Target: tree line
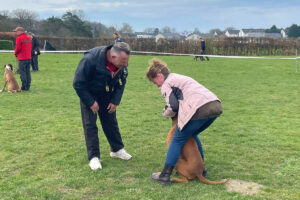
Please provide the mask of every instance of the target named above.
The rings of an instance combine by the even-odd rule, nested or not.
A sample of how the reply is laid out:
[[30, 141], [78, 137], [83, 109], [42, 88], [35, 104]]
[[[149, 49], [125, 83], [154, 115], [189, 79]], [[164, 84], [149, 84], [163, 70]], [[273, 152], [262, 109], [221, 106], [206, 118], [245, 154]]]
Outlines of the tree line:
[[124, 36], [129, 35], [133, 33], [133, 28], [129, 24], [125, 23], [118, 29], [114, 26], [105, 26], [104, 24], [97, 22], [92, 22], [85, 20], [85, 16], [83, 11], [79, 10], [74, 10], [66, 11], [61, 17], [57, 17], [53, 16], [46, 19], [38, 20], [38, 14], [32, 11], [23, 9], [17, 9], [10, 12], [8, 11], [0, 11], [0, 32], [11, 32], [15, 27], [20, 26], [24, 27], [25, 30], [31, 32], [41, 35], [52, 37], [87, 37], [91, 38], [104, 37], [111, 37], [114, 32], [118, 31], [124, 34]]
[[[0, 32], [11, 32], [15, 27], [20, 26], [24, 27], [28, 31], [41, 35], [52, 37], [77, 37], [100, 38], [111, 38], [112, 34], [117, 31], [120, 32], [123, 37], [130, 37], [134, 35], [134, 30], [132, 26], [127, 23], [123, 23], [121, 27], [113, 26], [107, 26], [99, 22], [92, 22], [85, 19], [85, 13], [81, 10], [69, 10], [64, 13], [61, 17], [57, 17], [53, 16], [46, 19], [39, 20], [37, 13], [29, 10], [23, 9], [17, 9], [10, 12], [4, 10], [0, 12]], [[166, 26], [160, 29], [158, 28], [146, 28], [144, 32], [155, 35], [159, 33], [176, 33], [176, 29]], [[297, 24], [293, 24], [289, 27], [284, 28], [290, 38], [300, 37], [300, 28]], [[281, 29], [276, 27], [274, 24], [271, 28], [265, 30], [265, 32], [272, 33], [280, 33]], [[224, 32], [227, 30], [234, 30], [234, 27], [229, 27], [222, 31], [219, 29], [212, 29], [209, 31], [210, 33], [219, 32]], [[202, 34], [197, 27], [192, 31], [183, 31], [186, 35], [190, 33]]]

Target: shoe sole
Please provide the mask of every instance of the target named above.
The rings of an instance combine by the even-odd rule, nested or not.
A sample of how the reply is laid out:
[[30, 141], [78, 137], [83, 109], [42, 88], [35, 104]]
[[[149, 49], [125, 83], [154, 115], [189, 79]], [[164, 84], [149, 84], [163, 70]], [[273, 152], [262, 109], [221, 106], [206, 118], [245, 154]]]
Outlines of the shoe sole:
[[97, 170], [101, 170], [103, 168], [99, 168], [93, 169], [90, 167], [90, 169], [94, 171]]
[[152, 179], [151, 175], [150, 177], [150, 180], [155, 183], [158, 183], [164, 186], [168, 186], [171, 185], [171, 182], [163, 182], [158, 180]]
[[110, 155], [111, 158], [118, 158], [124, 160], [129, 160], [133, 157], [128, 158], [130, 159], [121, 158], [117, 156], [113, 155]]

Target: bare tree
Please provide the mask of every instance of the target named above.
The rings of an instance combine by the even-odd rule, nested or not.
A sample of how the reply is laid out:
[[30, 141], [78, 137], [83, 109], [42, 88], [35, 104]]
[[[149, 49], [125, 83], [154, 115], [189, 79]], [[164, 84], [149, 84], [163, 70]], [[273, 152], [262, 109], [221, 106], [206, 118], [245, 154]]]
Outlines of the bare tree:
[[171, 33], [171, 28], [168, 26], [164, 26], [162, 29], [162, 33]]
[[1, 19], [4, 18], [8, 18], [9, 16], [9, 11], [7, 10], [1, 10], [0, 13]]
[[233, 27], [229, 27], [225, 28], [224, 32], [228, 30], [237, 30]]
[[3, 11], [0, 11], [0, 31], [5, 32], [10, 32], [15, 28], [15, 24], [11, 18], [9, 16], [9, 11], [5, 10], [1, 10]]
[[117, 30], [116, 26], [112, 26], [114, 25], [108, 27], [108, 32], [112, 38], [112, 34], [115, 32], [117, 32]]
[[201, 33], [198, 28], [195, 28], [193, 32], [195, 34], [196, 34], [200, 35]]
[[174, 28], [172, 28], [168, 26], [164, 26], [162, 29], [162, 33], [167, 34], [176, 33], [176, 29]]
[[107, 27], [99, 22], [87, 22], [92, 29], [93, 37], [108, 38], [112, 36], [112, 35], [109, 31]]
[[38, 14], [32, 11], [24, 9], [17, 9], [13, 11], [12, 12], [11, 14], [17, 25], [24, 27], [25, 30], [30, 31], [34, 31], [36, 30], [35, 23], [37, 22]]
[[134, 32], [132, 26], [131, 26], [127, 23], [123, 23], [121, 29], [119, 30], [123, 35], [127, 35], [128, 36]]
[[145, 27], [144, 32], [149, 34], [153, 34], [155, 30], [155, 28], [148, 27], [150, 28], [146, 28]]

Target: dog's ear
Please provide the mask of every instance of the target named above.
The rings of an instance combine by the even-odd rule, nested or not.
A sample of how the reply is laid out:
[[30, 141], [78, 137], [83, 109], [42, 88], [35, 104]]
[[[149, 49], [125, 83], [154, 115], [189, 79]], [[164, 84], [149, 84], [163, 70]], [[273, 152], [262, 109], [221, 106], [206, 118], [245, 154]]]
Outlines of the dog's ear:
[[11, 68], [11, 71], [13, 71], [13, 66], [10, 64], [9, 64]]

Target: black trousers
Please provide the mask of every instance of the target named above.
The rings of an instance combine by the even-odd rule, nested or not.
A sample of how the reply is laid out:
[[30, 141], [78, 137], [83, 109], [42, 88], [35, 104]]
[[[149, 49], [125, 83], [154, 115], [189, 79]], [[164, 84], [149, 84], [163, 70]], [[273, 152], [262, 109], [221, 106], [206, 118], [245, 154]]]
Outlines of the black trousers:
[[21, 78], [22, 85], [21, 89], [24, 90], [29, 90], [30, 88], [31, 83], [31, 79], [30, 66], [31, 60], [23, 60], [19, 61], [19, 66], [20, 80]]
[[38, 55], [33, 54], [32, 57], [31, 62], [33, 72], [34, 71], [38, 71]]
[[[107, 107], [110, 102], [110, 93], [104, 93], [96, 97], [97, 102], [99, 105], [99, 111], [98, 113], [102, 127], [104, 133], [110, 145], [112, 152], [116, 152], [124, 147], [121, 136], [119, 130], [116, 116], [116, 112], [109, 114], [107, 108]], [[100, 158], [99, 142], [98, 133], [98, 128], [96, 123], [97, 121], [97, 114], [94, 114], [91, 109], [82, 102], [80, 102], [82, 119], [83, 126], [86, 144], [87, 149], [88, 159], [90, 160], [94, 157]]]

